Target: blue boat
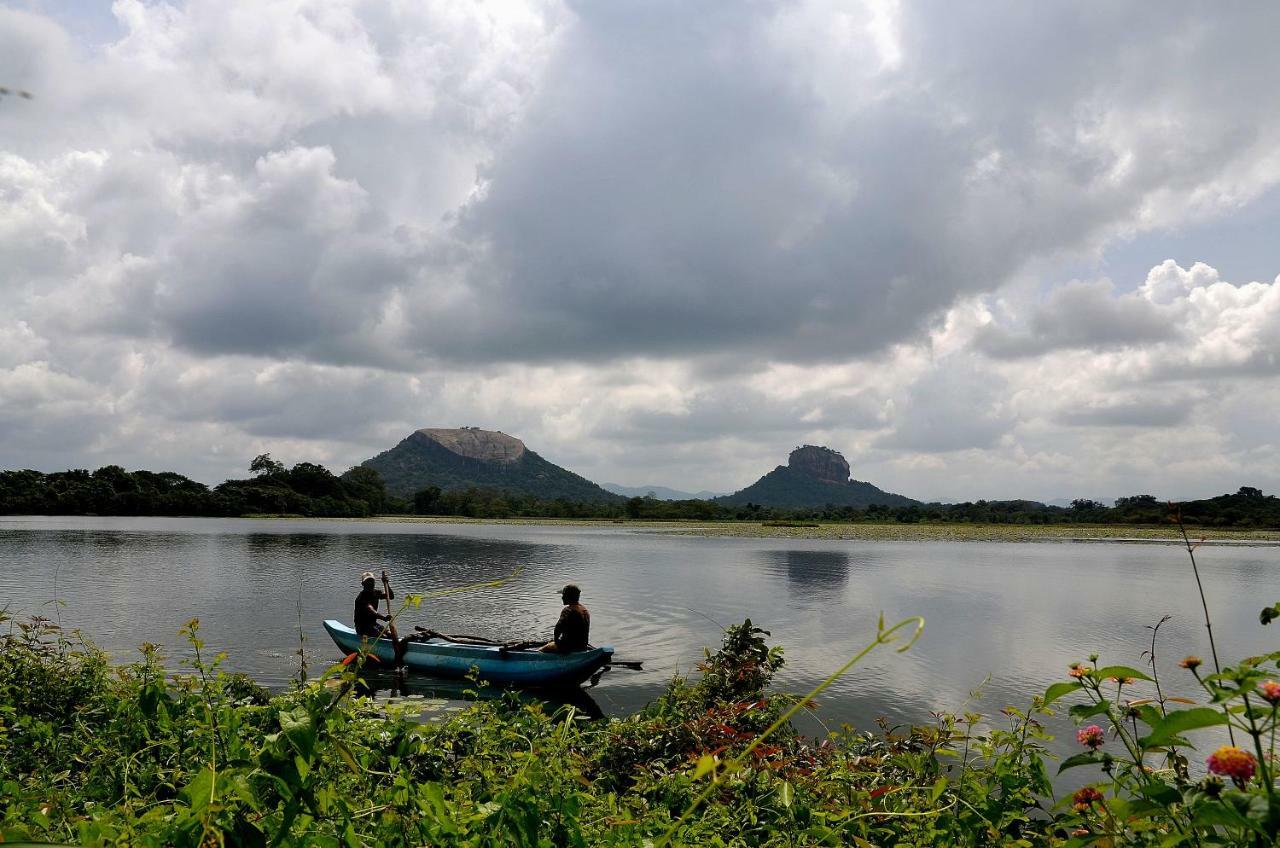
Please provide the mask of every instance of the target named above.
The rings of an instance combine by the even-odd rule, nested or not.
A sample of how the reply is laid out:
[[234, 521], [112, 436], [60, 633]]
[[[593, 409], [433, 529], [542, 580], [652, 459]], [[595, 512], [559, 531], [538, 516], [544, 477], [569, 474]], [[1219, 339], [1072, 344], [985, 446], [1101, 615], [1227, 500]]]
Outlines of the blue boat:
[[[566, 654], [510, 649], [500, 646], [466, 644], [439, 638], [409, 642], [404, 659], [406, 666], [417, 671], [444, 678], [466, 678], [474, 669], [479, 679], [502, 684], [545, 688], [577, 686], [610, 663], [615, 649], [608, 646], [591, 648]], [[324, 620], [324, 628], [345, 655], [360, 650], [363, 639], [354, 629], [336, 620]], [[389, 668], [394, 662], [394, 648], [390, 638], [380, 638], [372, 645], [370, 652]]]

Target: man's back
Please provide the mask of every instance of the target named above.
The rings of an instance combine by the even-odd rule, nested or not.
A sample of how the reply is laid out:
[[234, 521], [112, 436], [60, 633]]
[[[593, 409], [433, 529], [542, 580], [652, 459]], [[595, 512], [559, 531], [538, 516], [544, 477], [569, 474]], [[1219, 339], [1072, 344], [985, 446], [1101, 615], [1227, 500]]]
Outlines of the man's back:
[[589, 645], [590, 614], [586, 607], [577, 602], [565, 605], [555, 628], [555, 643], [558, 650], [563, 651], [572, 651], [585, 649]]

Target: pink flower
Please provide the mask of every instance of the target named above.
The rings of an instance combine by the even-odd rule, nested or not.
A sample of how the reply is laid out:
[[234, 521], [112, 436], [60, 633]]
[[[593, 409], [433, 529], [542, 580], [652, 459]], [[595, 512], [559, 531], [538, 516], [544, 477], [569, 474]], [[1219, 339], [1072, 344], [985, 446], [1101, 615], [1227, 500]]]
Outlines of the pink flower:
[[1247, 782], [1254, 775], [1256, 767], [1256, 760], [1254, 756], [1241, 748], [1233, 746], [1223, 746], [1217, 750], [1206, 759], [1210, 773], [1229, 777], [1238, 783]]
[[1280, 705], [1280, 682], [1273, 680], [1267, 680], [1259, 686], [1261, 697], [1273, 706]]
[[1097, 725], [1090, 725], [1081, 729], [1077, 733], [1077, 739], [1079, 743], [1095, 751], [1104, 744], [1105, 736], [1103, 729]]

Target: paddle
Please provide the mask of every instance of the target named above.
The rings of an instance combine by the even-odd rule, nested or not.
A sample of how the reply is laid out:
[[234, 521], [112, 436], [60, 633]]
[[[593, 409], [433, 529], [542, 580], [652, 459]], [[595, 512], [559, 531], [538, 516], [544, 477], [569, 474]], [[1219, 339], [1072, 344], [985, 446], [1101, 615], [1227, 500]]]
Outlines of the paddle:
[[384, 569], [381, 573], [382, 582], [384, 589], [387, 611], [389, 617], [387, 625], [394, 647], [396, 665], [399, 666], [402, 658], [402, 648], [394, 622], [391, 604], [391, 593], [387, 571]]
[[643, 671], [642, 661], [631, 661], [611, 659], [608, 664], [609, 666], [622, 668], [639, 671]]

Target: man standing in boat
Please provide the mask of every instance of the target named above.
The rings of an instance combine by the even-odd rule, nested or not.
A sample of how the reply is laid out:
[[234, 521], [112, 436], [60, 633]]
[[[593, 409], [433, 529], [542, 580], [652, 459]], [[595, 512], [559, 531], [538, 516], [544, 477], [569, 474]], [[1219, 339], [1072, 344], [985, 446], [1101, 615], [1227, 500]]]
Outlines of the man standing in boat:
[[548, 643], [540, 649], [544, 652], [553, 652], [564, 653], [585, 650], [589, 645], [590, 614], [587, 608], [580, 603], [580, 588], [574, 584], [568, 584], [561, 591], [562, 601], [565, 605], [555, 626], [553, 641]]
[[395, 596], [389, 585], [386, 572], [382, 572], [385, 592], [376, 588], [376, 578], [372, 571], [365, 571], [361, 577], [362, 588], [355, 601], [354, 618], [354, 627], [358, 634], [364, 638], [373, 639], [384, 636], [391, 638], [394, 647], [397, 667], [401, 664], [407, 645], [407, 640], [398, 639], [393, 625], [384, 626], [379, 622], [390, 622], [392, 617], [389, 613], [390, 605], [386, 614], [379, 612], [380, 601], [393, 600]]

